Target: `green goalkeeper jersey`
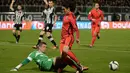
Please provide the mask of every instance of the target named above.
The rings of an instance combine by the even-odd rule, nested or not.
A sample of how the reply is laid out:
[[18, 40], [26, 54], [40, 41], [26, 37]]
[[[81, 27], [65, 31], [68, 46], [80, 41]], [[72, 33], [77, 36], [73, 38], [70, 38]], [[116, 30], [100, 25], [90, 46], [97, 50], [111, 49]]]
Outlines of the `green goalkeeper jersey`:
[[34, 52], [31, 52], [27, 58], [30, 62], [31, 61], [34, 60], [41, 70], [49, 71], [51, 68], [53, 63], [53, 59], [51, 58], [47, 58], [49, 57], [45, 54], [41, 52], [37, 51], [32, 51]]

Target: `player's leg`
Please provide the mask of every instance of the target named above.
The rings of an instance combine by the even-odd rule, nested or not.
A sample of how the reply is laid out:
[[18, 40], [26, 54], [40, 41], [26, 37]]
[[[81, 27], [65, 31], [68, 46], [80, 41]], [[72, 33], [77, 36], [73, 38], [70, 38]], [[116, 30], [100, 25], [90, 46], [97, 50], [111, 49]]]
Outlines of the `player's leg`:
[[18, 29], [17, 41], [18, 43], [20, 39], [20, 34], [22, 31], [22, 24], [19, 24]]
[[95, 30], [96, 28], [97, 27], [92, 27], [91, 31], [92, 37], [91, 44], [88, 46], [93, 47], [94, 44], [96, 39], [96, 34], [97, 34]]
[[20, 38], [20, 32], [22, 31], [18, 30], [17, 33], [18, 31], [17, 40], [17, 44], [19, 42]]
[[[70, 50], [69, 55], [71, 55], [71, 56], [67, 56], [69, 59], [76, 63], [76, 65], [81, 66], [83, 70], [88, 70], [88, 67], [86, 67], [80, 64], [79, 60], [77, 58], [74, 53], [71, 51], [71, 48], [74, 42], [74, 38], [72, 36], [71, 41], [69, 45], [69, 50]], [[75, 59], [74, 58], [70, 58], [72, 56], [75, 57]], [[76, 67], [72, 64], [72, 67]], [[78, 60], [76, 61], [76, 59]], [[67, 40], [67, 41], [69, 41]], [[73, 60], [74, 59], [74, 60]]]
[[48, 24], [46, 28], [46, 32], [47, 30], [46, 35], [47, 37], [51, 42], [54, 46], [53, 49], [56, 49], [57, 47], [57, 45], [52, 35], [52, 29], [53, 25], [52, 24]]
[[60, 47], [59, 48], [61, 56], [62, 55], [64, 44], [63, 42], [60, 42]]
[[[68, 60], [67, 54], [64, 52], [63, 51], [65, 44], [63, 43], [66, 43], [62, 40], [61, 39], [60, 46], [60, 53], [62, 58], [64, 62], [70, 65], [72, 63], [68, 62], [71, 60], [69, 58]], [[76, 67], [72, 65], [70, 66], [76, 69]]]
[[38, 45], [43, 39], [44, 34], [46, 33], [44, 29], [40, 32], [39, 38], [37, 44]]
[[46, 32], [45, 33], [45, 28], [43, 28], [39, 35], [39, 37], [36, 45], [32, 47], [32, 48], [36, 49], [38, 44], [43, 40], [43, 37]]
[[15, 38], [16, 40], [17, 38], [16, 30], [14, 28], [12, 31], [13, 35]]
[[53, 67], [54, 71], [57, 71], [57, 73], [61, 73], [63, 69], [68, 65], [64, 62], [63, 61], [61, 57], [55, 57], [53, 61]]
[[64, 62], [68, 64], [70, 66], [75, 69], [80, 69], [81, 67], [81, 66], [77, 64], [79, 63], [77, 63], [68, 56], [67, 55], [64, 59]]
[[97, 26], [96, 29], [97, 35], [96, 35], [99, 40], [100, 38], [100, 26]]
[[88, 70], [88, 67], [84, 67], [84, 66], [80, 64], [80, 65], [73, 60], [68, 56], [64, 59], [65, 64], [66, 63], [73, 68], [77, 70], [81, 69], [82, 71], [87, 70]]
[[[62, 55], [63, 55], [63, 58], [64, 56], [68, 55], [71, 59], [73, 59], [76, 63], [79, 63], [79, 60], [76, 58], [75, 54], [70, 50], [70, 47], [72, 46], [73, 43], [72, 43], [73, 42], [73, 37], [72, 36], [70, 36], [66, 38], [64, 47], [63, 47], [63, 54]], [[71, 45], [71, 46], [70, 45]]]
[[13, 28], [14, 28], [12, 31], [14, 38], [15, 36], [16, 42], [17, 44], [17, 33], [16, 32], [18, 28], [18, 24], [15, 24]]
[[[65, 44], [64, 40], [61, 40], [60, 45], [60, 53], [62, 58], [65, 63], [69, 64], [72, 68], [77, 69], [76, 67], [76, 66], [78, 66], [82, 66], [76, 62], [73, 60], [68, 56], [66, 55], [70, 54], [68, 55], [73, 55], [75, 56], [70, 56], [72, 57], [76, 57], [71, 51], [69, 51], [69, 53], [68, 54], [64, 52], [63, 50], [65, 45], [64, 42]], [[83, 67], [83, 70], [87, 70], [89, 68], [87, 67]], [[74, 64], [71, 62], [75, 62]], [[72, 47], [72, 46], [73, 45], [69, 46]], [[70, 50], [70, 48], [68, 49]], [[75, 63], [76, 65], [75, 67]], [[69, 40], [68, 41], [69, 43]], [[72, 42], [73, 44], [73, 41]], [[70, 41], [70, 43], [71, 43], [71, 42]]]
[[82, 67], [80, 66], [72, 60], [71, 59], [67, 57], [64, 59], [63, 59], [60, 57], [56, 57], [54, 61], [54, 69], [57, 70], [58, 73], [61, 73], [64, 68], [68, 65], [77, 70], [78, 70], [82, 71]]
[[46, 32], [46, 35], [47, 37], [51, 42], [54, 46], [53, 50], [54, 49], [58, 48], [57, 47], [57, 45], [53, 37], [52, 38], [52, 33], [50, 32]]

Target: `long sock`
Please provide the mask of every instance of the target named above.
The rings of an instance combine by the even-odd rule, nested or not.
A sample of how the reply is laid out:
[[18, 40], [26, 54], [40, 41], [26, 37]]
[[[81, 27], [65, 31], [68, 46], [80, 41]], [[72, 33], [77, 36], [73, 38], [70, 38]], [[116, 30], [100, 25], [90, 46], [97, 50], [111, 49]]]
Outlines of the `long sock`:
[[58, 46], [57, 45], [52, 36], [50, 36], [46, 37], [51, 41], [54, 46]]
[[79, 69], [78, 70], [82, 67], [80, 66], [76, 63], [76, 62], [71, 59], [67, 57], [66, 58], [65, 57], [63, 61], [73, 68], [75, 69]]
[[18, 35], [17, 40], [18, 43], [20, 39], [20, 35]]
[[77, 63], [79, 63], [79, 61], [76, 57], [73, 52], [69, 50], [67, 53], [68, 56]]
[[13, 35], [17, 40], [17, 36], [16, 33], [13, 33]]
[[93, 46], [95, 42], [96, 38], [96, 36], [93, 36], [92, 38], [91, 45]]
[[43, 40], [43, 35], [40, 35], [38, 40], [37, 45]]

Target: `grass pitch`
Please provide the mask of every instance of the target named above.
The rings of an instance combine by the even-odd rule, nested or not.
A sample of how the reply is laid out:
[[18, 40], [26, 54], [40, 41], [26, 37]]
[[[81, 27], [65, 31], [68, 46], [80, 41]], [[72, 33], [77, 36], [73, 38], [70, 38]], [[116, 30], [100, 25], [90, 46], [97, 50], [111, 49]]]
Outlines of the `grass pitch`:
[[[81, 62], [84, 65], [89, 67], [89, 70], [84, 72], [85, 73], [129, 73], [130, 71], [130, 30], [101, 30], [101, 37], [99, 40], [97, 39], [93, 48], [91, 48], [87, 47], [91, 40], [91, 35], [90, 30], [80, 30], [80, 46], [75, 43], [74, 44], [72, 49], [73, 51]], [[10, 69], [14, 68], [17, 65], [24, 59], [26, 58], [31, 51], [33, 51], [33, 49], [31, 47], [35, 45], [37, 42], [40, 30], [25, 30], [21, 33], [21, 37], [19, 45], [15, 43], [15, 40], [13, 36], [11, 31], [7, 30], [9, 31], [0, 31], [0, 73], [54, 73], [52, 72], [43, 72], [39, 71], [39, 70], [34, 62], [32, 62], [25, 66], [21, 68], [20, 69], [18, 72], [10, 72]], [[59, 56], [59, 50], [53, 50], [51, 49], [53, 46], [46, 37], [44, 37], [44, 41], [47, 42], [48, 46], [47, 46], [48, 48], [46, 52], [49, 57]], [[115, 71], [111, 71], [108, 66], [110, 61], [113, 61], [111, 60], [115, 60], [119, 62], [119, 70]], [[60, 30], [54, 30], [53, 33], [54, 38], [56, 41], [58, 45], [60, 41]], [[75, 71], [75, 70], [68, 66], [63, 70], [65, 70], [64, 73], [74, 73]]]

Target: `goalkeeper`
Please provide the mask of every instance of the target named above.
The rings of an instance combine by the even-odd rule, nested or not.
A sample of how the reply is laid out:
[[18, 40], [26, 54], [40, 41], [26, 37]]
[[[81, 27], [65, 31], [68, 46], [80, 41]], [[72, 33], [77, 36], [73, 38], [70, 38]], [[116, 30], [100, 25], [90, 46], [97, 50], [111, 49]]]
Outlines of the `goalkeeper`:
[[64, 68], [68, 65], [73, 66], [74, 65], [77, 70], [80, 71], [82, 70], [82, 67], [79, 66], [74, 62], [70, 59], [68, 57], [68, 63], [66, 64], [61, 58], [61, 57], [48, 58], [48, 57], [45, 53], [46, 47], [46, 43], [44, 42], [42, 42], [38, 45], [37, 50], [34, 51], [30, 53], [28, 57], [24, 60], [22, 61], [24, 62], [22, 62], [14, 68], [9, 71], [17, 71], [23, 66], [27, 64], [33, 60], [35, 61], [41, 71], [56, 71], [57, 73], [61, 73]]

